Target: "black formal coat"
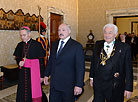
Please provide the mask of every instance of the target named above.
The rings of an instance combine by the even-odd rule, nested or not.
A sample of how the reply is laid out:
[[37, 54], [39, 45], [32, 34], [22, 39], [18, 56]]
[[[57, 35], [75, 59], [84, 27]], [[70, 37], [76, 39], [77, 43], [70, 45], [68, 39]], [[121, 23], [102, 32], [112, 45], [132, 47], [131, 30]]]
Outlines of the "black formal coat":
[[[98, 90], [96, 89], [101, 89], [105, 91], [108, 91], [108, 96], [113, 98], [113, 97], [117, 99], [118, 98], [119, 100], [123, 100], [124, 90], [131, 91], [132, 93], [133, 89], [133, 76], [131, 54], [131, 50], [129, 45], [125, 43], [123, 43], [117, 40], [115, 42], [114, 49], [115, 47], [114, 55], [109, 58], [106, 62], [106, 64], [107, 65], [103, 66], [99, 63], [101, 63], [100, 55], [101, 51], [104, 47], [104, 40], [100, 40], [102, 41], [97, 41], [94, 49], [94, 53], [93, 53], [91, 66], [90, 75], [91, 78], [94, 78], [94, 91]], [[116, 74], [114, 73], [119, 73], [119, 76], [117, 77], [113, 76]], [[104, 50], [103, 49], [105, 55], [106, 54]], [[119, 102], [121, 101], [117, 101], [115, 102]], [[115, 96], [117, 97], [114, 97]]]
[[48, 61], [46, 70], [45, 71], [45, 76], [47, 76], [47, 77], [51, 75], [50, 87], [52, 88], [53, 87], [58, 90], [65, 91], [71, 90], [73, 89], [74, 91], [74, 86], [83, 87], [84, 83], [83, 84], [84, 79], [85, 67], [84, 58], [84, 54], [83, 49], [81, 44], [71, 38], [70, 38], [65, 45], [58, 56], [57, 58], [56, 56], [59, 40], [53, 43], [52, 46], [50, 54], [50, 57]]

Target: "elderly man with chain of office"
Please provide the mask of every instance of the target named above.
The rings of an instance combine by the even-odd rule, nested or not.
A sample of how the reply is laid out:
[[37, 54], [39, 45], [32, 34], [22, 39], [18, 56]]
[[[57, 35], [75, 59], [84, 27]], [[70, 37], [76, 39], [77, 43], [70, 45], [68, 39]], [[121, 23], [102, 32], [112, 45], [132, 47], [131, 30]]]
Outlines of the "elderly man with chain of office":
[[122, 102], [124, 101], [124, 97], [125, 95], [128, 99], [130, 97], [133, 90], [133, 76], [131, 55], [131, 51], [130, 46], [115, 39], [115, 38], [118, 33], [118, 29], [116, 25], [112, 24], [107, 24], [103, 27], [104, 39], [105, 40], [97, 41], [95, 46], [93, 55], [92, 57], [90, 75], [90, 85], [93, 86], [94, 90], [94, 102]]

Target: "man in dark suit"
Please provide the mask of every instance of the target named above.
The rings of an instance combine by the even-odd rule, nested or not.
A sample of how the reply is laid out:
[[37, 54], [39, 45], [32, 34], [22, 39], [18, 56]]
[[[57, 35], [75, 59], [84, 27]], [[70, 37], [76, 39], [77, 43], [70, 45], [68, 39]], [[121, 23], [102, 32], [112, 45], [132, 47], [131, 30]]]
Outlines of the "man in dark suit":
[[44, 84], [46, 85], [50, 84], [48, 82], [48, 78], [51, 74], [50, 80], [51, 78], [50, 85], [50, 98], [49, 96], [50, 102], [74, 102], [74, 95], [76, 95], [81, 94], [83, 85], [84, 85], [83, 80], [84, 82], [85, 65], [84, 60], [84, 54], [83, 49], [81, 44], [74, 40], [70, 37], [71, 31], [71, 29], [69, 25], [67, 24], [61, 24], [58, 29], [58, 33], [60, 40], [57, 41], [52, 44], [52, 47], [50, 53], [50, 57], [48, 61], [46, 70], [45, 71]]
[[130, 42], [131, 50], [132, 60], [138, 60], [136, 58], [138, 45], [138, 37], [133, 33], [131, 33], [130, 38]]
[[92, 57], [90, 75], [90, 85], [93, 86], [94, 90], [94, 102], [123, 102], [124, 100], [124, 96], [130, 97], [133, 90], [133, 73], [132, 68], [131, 51], [130, 46], [127, 44], [119, 41], [115, 39], [116, 36], [118, 32], [118, 29], [116, 25], [112, 24], [108, 24], [103, 27], [104, 36], [104, 40], [98, 41], [97, 41], [95, 46], [93, 55]]

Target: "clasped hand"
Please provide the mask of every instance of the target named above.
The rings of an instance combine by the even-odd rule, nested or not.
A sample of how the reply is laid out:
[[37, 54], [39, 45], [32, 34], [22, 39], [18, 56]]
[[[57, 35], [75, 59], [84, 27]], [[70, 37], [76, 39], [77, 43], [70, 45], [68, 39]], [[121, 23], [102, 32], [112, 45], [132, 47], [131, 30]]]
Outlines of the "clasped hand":
[[19, 64], [20, 67], [24, 66], [25, 61], [20, 61]]
[[81, 94], [82, 90], [83, 89], [77, 86], [75, 86], [74, 89], [74, 95], [78, 95]]

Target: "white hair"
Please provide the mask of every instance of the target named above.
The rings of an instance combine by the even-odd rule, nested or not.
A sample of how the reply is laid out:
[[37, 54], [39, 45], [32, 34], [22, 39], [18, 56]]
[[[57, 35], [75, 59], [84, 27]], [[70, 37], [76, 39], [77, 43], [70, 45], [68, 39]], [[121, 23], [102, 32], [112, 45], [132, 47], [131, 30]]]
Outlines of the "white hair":
[[113, 27], [115, 31], [114, 33], [117, 34], [118, 32], [118, 27], [116, 25], [109, 23], [110, 24], [106, 24], [103, 28], [103, 31], [106, 29], [104, 28], [111, 27], [109, 28]]

